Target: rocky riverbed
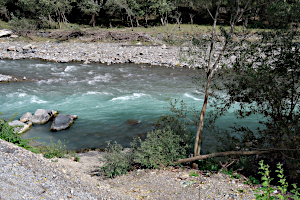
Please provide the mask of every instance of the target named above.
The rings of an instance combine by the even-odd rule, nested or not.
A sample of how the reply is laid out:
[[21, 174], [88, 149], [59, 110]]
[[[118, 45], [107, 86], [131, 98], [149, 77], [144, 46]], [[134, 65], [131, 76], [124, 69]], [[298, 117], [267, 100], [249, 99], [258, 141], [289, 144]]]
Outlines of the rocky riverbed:
[[87, 64], [90, 63], [107, 63], [108, 65], [116, 63], [128, 63], [145, 64], [171, 66], [185, 66], [185, 63], [180, 63], [178, 56], [180, 48], [163, 45], [133, 45], [125, 43], [102, 43], [94, 42], [90, 43], [78, 42], [31, 42], [9, 41], [8, 39], [0, 40], [0, 59], [39, 59], [57, 62], [82, 62]]

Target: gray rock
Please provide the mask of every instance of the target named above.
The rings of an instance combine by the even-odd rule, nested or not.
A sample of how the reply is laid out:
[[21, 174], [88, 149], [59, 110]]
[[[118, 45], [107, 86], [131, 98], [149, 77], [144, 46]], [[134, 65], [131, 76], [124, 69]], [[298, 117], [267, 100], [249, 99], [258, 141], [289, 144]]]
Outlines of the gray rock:
[[190, 48], [188, 47], [182, 47], [181, 50], [185, 52], [189, 52], [190, 50]]
[[32, 114], [29, 112], [25, 113], [20, 119], [20, 121], [25, 123], [26, 122], [30, 121], [32, 118]]
[[32, 45], [30, 44], [27, 45], [22, 48], [24, 52], [25, 51], [30, 50], [32, 49]]
[[4, 29], [2, 30], [0, 30], [0, 37], [6, 37], [11, 35], [12, 33], [12, 31]]
[[30, 129], [30, 127], [32, 124], [32, 122], [26, 123], [24, 123], [18, 120], [15, 120], [11, 122], [8, 122], [9, 125], [13, 127], [14, 127], [14, 131], [20, 134], [25, 132]]
[[9, 46], [7, 49], [7, 51], [17, 51], [15, 46]]
[[55, 114], [56, 116], [58, 112], [53, 110], [47, 110], [41, 109], [37, 109], [33, 116], [31, 120], [33, 123], [34, 124], [44, 124], [48, 122]]
[[75, 119], [77, 119], [78, 116], [76, 115], [70, 115], [58, 114], [55, 118], [52, 124], [50, 129], [53, 131], [58, 131], [63, 130], [68, 128], [73, 124]]

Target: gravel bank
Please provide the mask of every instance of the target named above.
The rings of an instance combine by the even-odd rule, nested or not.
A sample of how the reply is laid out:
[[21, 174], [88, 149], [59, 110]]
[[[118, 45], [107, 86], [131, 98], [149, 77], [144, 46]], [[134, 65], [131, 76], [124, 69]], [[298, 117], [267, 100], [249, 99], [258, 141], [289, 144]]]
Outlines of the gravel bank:
[[107, 184], [98, 182], [87, 175], [77, 172], [75, 174], [71, 168], [66, 168], [59, 163], [53, 162], [49, 159], [45, 159], [42, 155], [33, 153], [10, 143], [0, 139], [0, 199], [16, 200], [21, 199], [53, 199], [57, 200], [62, 199], [76, 199], [80, 200], [85, 199], [119, 199], [123, 198], [128, 199], [132, 199], [124, 194], [123, 196], [116, 196]]
[[97, 43], [69, 42], [35, 42], [29, 43], [17, 41], [11, 41], [8, 39], [2, 39], [0, 42], [0, 59], [40, 59], [57, 62], [71, 62], [73, 61], [89, 63], [91, 62], [96, 63], [105, 63], [109, 64], [120, 63], [128, 63], [145, 64], [169, 66], [184, 66], [184, 63], [180, 63], [178, 57], [179, 51], [179, 47], [171, 47], [164, 45], [131, 45], [124, 43]]
[[42, 157], [42, 155], [33, 153], [8, 142], [0, 140], [0, 199], [14, 200], [23, 199], [78, 199], [82, 200], [99, 199], [186, 199], [190, 200], [203, 199], [241, 199], [250, 200], [255, 198], [252, 187], [243, 184], [243, 180], [232, 179], [228, 175], [222, 174], [212, 174], [199, 171], [180, 168], [168, 168], [164, 170], [138, 170], [114, 179], [108, 179], [102, 176], [99, 170], [102, 163], [98, 161], [102, 156], [102, 152], [92, 152], [76, 154], [81, 159], [78, 163], [69, 158], [55, 159], [50, 160]]

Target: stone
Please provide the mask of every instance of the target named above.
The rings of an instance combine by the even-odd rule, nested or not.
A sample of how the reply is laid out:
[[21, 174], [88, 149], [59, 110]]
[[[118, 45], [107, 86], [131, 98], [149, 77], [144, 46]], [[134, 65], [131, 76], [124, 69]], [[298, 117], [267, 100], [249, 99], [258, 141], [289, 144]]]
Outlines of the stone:
[[30, 121], [32, 118], [32, 114], [29, 112], [25, 113], [20, 119], [20, 121], [24, 123]]
[[12, 33], [12, 31], [4, 29], [2, 30], [0, 30], [0, 37], [6, 37], [11, 35]]
[[136, 125], [140, 123], [140, 121], [134, 119], [130, 119], [126, 121], [126, 124], [132, 125]]
[[180, 49], [184, 52], [189, 52], [190, 50], [190, 48], [188, 47], [183, 47]]
[[75, 119], [77, 119], [78, 116], [76, 115], [70, 115], [58, 114], [53, 121], [53, 122], [50, 129], [52, 131], [58, 131], [63, 130], [68, 128], [74, 123]]
[[7, 49], [7, 51], [17, 51], [15, 46], [9, 46]]
[[30, 128], [32, 124], [32, 122], [26, 123], [24, 123], [18, 120], [13, 120], [15, 121], [9, 122], [8, 123], [10, 126], [14, 127], [14, 131], [19, 134], [23, 133], [30, 129]]
[[31, 120], [33, 124], [44, 124], [48, 122], [53, 116], [57, 115], [58, 112], [53, 110], [47, 110], [41, 109], [37, 109], [33, 116]]
[[161, 47], [163, 49], [167, 49], [167, 47], [164, 43]]
[[27, 45], [22, 48], [24, 52], [25, 51], [30, 50], [32, 49], [32, 45], [30, 44]]
[[18, 38], [20, 36], [16, 35], [12, 35], [9, 37], [14, 38]]

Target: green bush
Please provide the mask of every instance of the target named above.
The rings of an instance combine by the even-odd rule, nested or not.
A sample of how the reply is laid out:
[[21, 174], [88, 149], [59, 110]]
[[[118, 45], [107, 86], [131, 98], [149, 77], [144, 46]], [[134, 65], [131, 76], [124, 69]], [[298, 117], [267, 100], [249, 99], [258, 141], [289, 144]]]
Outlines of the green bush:
[[104, 157], [105, 164], [102, 168], [104, 174], [110, 177], [115, 177], [122, 174], [126, 174], [129, 170], [133, 169], [132, 160], [132, 152], [123, 152], [124, 148], [119, 144], [116, 143], [112, 144], [110, 142], [106, 142], [108, 143], [107, 149], [106, 147]]
[[178, 135], [174, 133], [170, 127], [168, 127], [162, 130], [156, 130], [151, 132], [147, 134], [147, 138], [143, 141], [139, 138], [135, 138], [130, 151], [124, 153], [123, 148], [119, 143], [112, 144], [108, 141], [108, 146], [105, 150], [104, 159], [105, 163], [102, 169], [105, 175], [110, 177], [114, 177], [123, 174], [136, 167], [151, 168], [158, 168], [167, 166], [174, 165], [174, 161], [186, 157], [188, 145], [182, 145], [182, 138]]
[[63, 144], [59, 139], [57, 143], [52, 142], [50, 145], [46, 145], [38, 147], [39, 151], [43, 154], [45, 158], [55, 158], [53, 157], [61, 158], [65, 156], [65, 155], [69, 153], [70, 152], [66, 150], [66, 146], [67, 145]]
[[[276, 186], [271, 186], [271, 181], [275, 178], [271, 178], [270, 174], [269, 165], [265, 165], [262, 159], [259, 163], [260, 167], [259, 168], [261, 171], [258, 173], [262, 175], [261, 179], [262, 181], [262, 187], [257, 190], [255, 195], [257, 200], [283, 199], [292, 199], [299, 200], [300, 198], [300, 188], [298, 188], [296, 184], [292, 184], [293, 188], [290, 192], [292, 194], [288, 194], [288, 183], [286, 182], [286, 178], [284, 175], [283, 171], [282, 164], [278, 163], [276, 173], [277, 171], [277, 176], [279, 179], [278, 183], [280, 183]], [[273, 191], [275, 191], [276, 187], [279, 192], [275, 195], [272, 195]]]
[[29, 148], [29, 141], [31, 140], [21, 138], [21, 136], [17, 133], [14, 132], [13, 127], [10, 126], [5, 120], [1, 119], [0, 120], [0, 138], [4, 140], [25, 148]]
[[9, 23], [12, 27], [13, 30], [18, 32], [19, 33], [27, 32], [30, 31], [35, 30], [37, 29], [37, 25], [35, 20], [25, 19], [27, 18], [22, 18], [20, 19], [14, 16], [12, 16], [12, 18], [9, 22]]
[[162, 130], [156, 130], [151, 132], [147, 134], [147, 137], [145, 141], [142, 141], [139, 137], [137, 142], [140, 142], [140, 146], [136, 149], [134, 157], [134, 163], [138, 163], [147, 168], [158, 168], [163, 166], [174, 165], [174, 161], [175, 161], [186, 156], [186, 146], [181, 146], [182, 138], [178, 135], [174, 134], [170, 127], [168, 127]]

